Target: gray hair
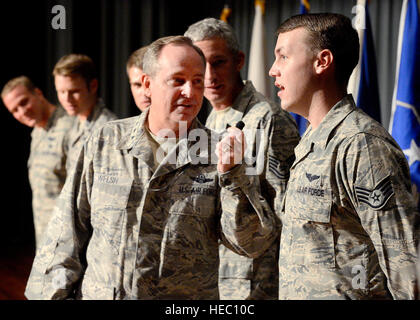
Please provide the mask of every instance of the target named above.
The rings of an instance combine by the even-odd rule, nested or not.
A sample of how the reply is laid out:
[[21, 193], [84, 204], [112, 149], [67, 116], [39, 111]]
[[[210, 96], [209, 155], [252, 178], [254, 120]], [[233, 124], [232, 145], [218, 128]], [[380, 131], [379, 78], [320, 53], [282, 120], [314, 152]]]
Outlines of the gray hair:
[[203, 53], [200, 48], [194, 45], [191, 39], [187, 37], [183, 36], [169, 36], [167, 37], [159, 38], [149, 45], [148, 46], [143, 58], [143, 72], [147, 74], [152, 77], [155, 75], [158, 70], [158, 61], [160, 53], [164, 47], [170, 44], [178, 46], [188, 46], [194, 49], [198, 53], [202, 60], [204, 68], [206, 64], [206, 61]]
[[187, 30], [183, 35], [191, 38], [193, 42], [208, 40], [216, 38], [220, 38], [225, 40], [228, 48], [230, 49], [233, 55], [239, 54], [239, 43], [232, 27], [227, 23], [221, 20], [213, 18], [206, 18], [195, 23], [189, 26]]

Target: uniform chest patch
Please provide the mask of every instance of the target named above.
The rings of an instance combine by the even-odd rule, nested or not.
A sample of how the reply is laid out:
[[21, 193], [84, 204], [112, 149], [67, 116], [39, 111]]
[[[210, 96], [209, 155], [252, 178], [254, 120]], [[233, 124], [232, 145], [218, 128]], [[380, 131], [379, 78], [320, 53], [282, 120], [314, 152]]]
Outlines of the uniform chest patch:
[[204, 176], [204, 175], [201, 174], [195, 177], [190, 177], [191, 179], [192, 180], [198, 183], [206, 183], [212, 181], [212, 179], [209, 179]]
[[375, 210], [379, 210], [383, 208], [394, 193], [392, 186], [390, 177], [389, 176], [378, 183], [376, 187], [372, 190], [358, 186], [355, 186], [355, 190], [358, 201], [362, 203], [366, 204]]
[[306, 173], [306, 176], [309, 182], [311, 182], [320, 178], [320, 176], [319, 175], [309, 174], [311, 173]]

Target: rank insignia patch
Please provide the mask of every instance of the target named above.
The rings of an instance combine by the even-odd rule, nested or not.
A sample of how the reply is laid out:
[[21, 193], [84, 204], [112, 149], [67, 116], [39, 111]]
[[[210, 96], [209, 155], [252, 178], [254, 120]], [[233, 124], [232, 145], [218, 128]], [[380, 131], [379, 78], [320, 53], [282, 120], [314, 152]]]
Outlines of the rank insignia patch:
[[372, 208], [376, 210], [382, 209], [384, 207], [388, 200], [394, 193], [391, 182], [390, 178], [389, 176], [384, 179], [372, 190], [356, 186], [355, 185], [355, 190], [357, 198], [360, 203], [364, 203], [368, 205]]
[[283, 174], [280, 170], [280, 161], [273, 157], [274, 156], [269, 155], [269, 171], [274, 174], [277, 178], [282, 179], [288, 179], [289, 175], [287, 174], [288, 175]]

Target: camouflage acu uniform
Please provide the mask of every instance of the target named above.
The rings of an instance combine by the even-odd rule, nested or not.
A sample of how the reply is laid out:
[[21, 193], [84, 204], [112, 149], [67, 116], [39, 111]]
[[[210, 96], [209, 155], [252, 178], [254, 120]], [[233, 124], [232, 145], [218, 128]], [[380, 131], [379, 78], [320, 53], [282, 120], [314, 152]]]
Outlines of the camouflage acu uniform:
[[30, 155], [28, 161], [28, 170], [29, 180], [32, 191], [32, 204], [35, 232], [36, 244], [39, 245], [42, 236], [46, 230], [46, 227], [51, 216], [55, 201], [64, 185], [67, 173], [66, 168], [67, 149], [64, 142], [65, 138], [75, 119], [67, 115], [63, 108], [56, 108], [52, 115], [51, 115], [45, 128], [34, 128], [31, 134], [31, 140]]
[[[59, 299], [72, 297], [74, 290], [76, 299], [218, 299], [217, 285], [219, 260], [217, 242], [221, 239], [240, 252], [255, 257], [267, 248], [278, 237], [274, 215], [266, 202], [258, 196], [258, 179], [244, 174], [244, 165], [240, 165], [225, 174], [218, 174], [216, 165], [210, 162], [212, 155], [207, 148], [199, 150], [199, 164], [193, 164], [193, 142], [182, 138], [174, 150], [178, 155], [175, 163], [170, 163], [174, 153], [170, 153], [153, 173], [154, 156], [144, 129], [144, 124], [148, 111], [136, 117], [110, 122], [95, 132], [84, 146], [74, 168], [74, 175], [68, 178], [58, 202], [43, 245], [36, 256], [25, 293], [30, 299]], [[195, 120], [191, 127], [205, 130], [213, 152], [215, 139], [211, 139], [209, 131]]]
[[[291, 116], [277, 105], [271, 102], [256, 90], [250, 81], [246, 81], [245, 86], [235, 100], [233, 105], [230, 109], [217, 112], [213, 110], [207, 119], [206, 126], [217, 131], [225, 129], [227, 124], [234, 126], [241, 119], [245, 124], [244, 130], [249, 154], [255, 158], [257, 154], [261, 152], [263, 163], [259, 174], [262, 196], [269, 201], [271, 207], [279, 216], [281, 202], [284, 195], [289, 174], [289, 169], [294, 159], [294, 149], [299, 141], [299, 134], [295, 123]], [[223, 245], [220, 246], [219, 290], [221, 299], [278, 299], [278, 240], [264, 255], [257, 259], [251, 259], [234, 253]]]
[[74, 165], [80, 150], [82, 147], [85, 141], [94, 130], [109, 121], [117, 119], [116, 115], [104, 106], [102, 99], [98, 99], [98, 103], [94, 107], [91, 112], [89, 116], [84, 122], [76, 121], [68, 136], [67, 143], [69, 151], [68, 159], [67, 164], [67, 169], [69, 173], [72, 165]]
[[315, 131], [310, 126], [295, 150], [296, 159], [292, 166], [281, 218], [283, 225], [281, 236], [279, 267], [280, 276], [279, 299], [413, 299], [416, 284], [415, 263], [417, 258], [416, 247], [418, 240], [419, 215], [411, 192], [409, 168], [403, 152], [383, 127], [355, 106], [352, 96], [348, 95], [331, 109]]

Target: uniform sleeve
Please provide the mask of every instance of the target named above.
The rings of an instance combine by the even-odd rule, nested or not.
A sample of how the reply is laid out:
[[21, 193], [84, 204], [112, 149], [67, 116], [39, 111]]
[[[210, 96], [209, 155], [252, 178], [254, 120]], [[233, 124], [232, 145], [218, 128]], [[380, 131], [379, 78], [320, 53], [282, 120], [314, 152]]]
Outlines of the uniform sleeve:
[[278, 235], [275, 216], [267, 202], [261, 195], [258, 176], [246, 175], [246, 169], [245, 165], [240, 165], [226, 173], [219, 175], [221, 216], [220, 221], [222, 241], [225, 245], [239, 254], [253, 258], [257, 257], [270, 247]]
[[[282, 113], [271, 115], [263, 127], [264, 137], [264, 144], [260, 145], [262, 152], [257, 154], [264, 156], [258, 161], [263, 161], [263, 166], [264, 170], [260, 177], [261, 192], [263, 197], [268, 201], [270, 207], [279, 219], [280, 213], [281, 205], [286, 189], [290, 168], [295, 158], [294, 154], [294, 150], [300, 139], [300, 137], [294, 120]], [[279, 246], [280, 242], [278, 237], [268, 249], [258, 259], [253, 259], [252, 268], [251, 294], [249, 298], [254, 300], [278, 299], [278, 270]], [[282, 230], [280, 220], [277, 219], [278, 230]]]
[[290, 174], [290, 168], [295, 159], [294, 149], [299, 142], [300, 138], [296, 125], [293, 119], [282, 115], [273, 115], [270, 120], [265, 130], [267, 139], [266, 148], [264, 155], [265, 169], [262, 176], [261, 185], [262, 192], [269, 202], [270, 206], [274, 210], [277, 217], [280, 217], [281, 205], [286, 189], [287, 184]]
[[29, 299], [69, 299], [74, 298], [74, 290], [83, 276], [86, 265], [85, 250], [91, 234], [90, 215], [90, 190], [92, 174], [91, 165], [92, 161], [88, 151], [88, 143], [82, 149], [57, 201], [52, 218], [48, 226], [46, 234], [41, 245], [37, 251], [24, 295]]
[[339, 164], [337, 169], [349, 196], [350, 200], [349, 206], [354, 208], [364, 229], [370, 238], [378, 256], [380, 266], [387, 278], [387, 286], [394, 299], [414, 299], [416, 294], [416, 271], [415, 266], [417, 258], [417, 247], [419, 231], [419, 216], [411, 190], [409, 168], [403, 153], [393, 142], [367, 134], [360, 134], [348, 140], [349, 141], [338, 154]]

